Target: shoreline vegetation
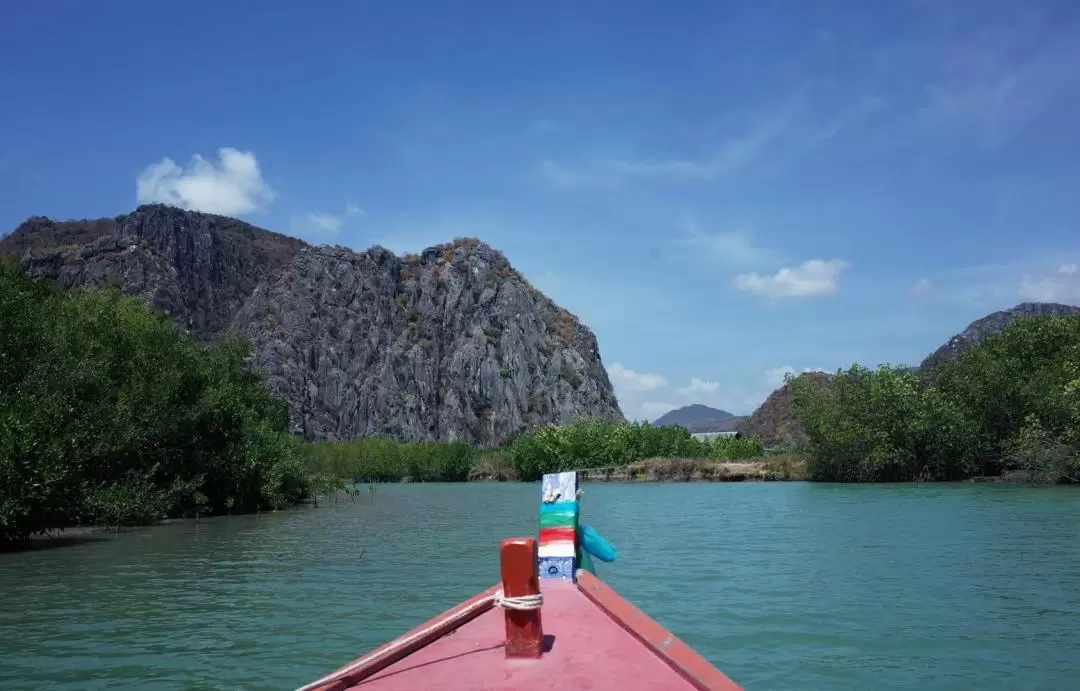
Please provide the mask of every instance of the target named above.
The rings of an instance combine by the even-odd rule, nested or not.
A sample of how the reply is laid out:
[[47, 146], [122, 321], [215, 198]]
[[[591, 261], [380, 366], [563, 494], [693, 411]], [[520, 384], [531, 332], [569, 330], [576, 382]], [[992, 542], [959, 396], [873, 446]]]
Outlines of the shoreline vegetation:
[[621, 468], [650, 459], [675, 459], [695, 462], [708, 475], [719, 474], [711, 468], [717, 464], [764, 457], [765, 450], [757, 438], [721, 438], [698, 440], [682, 427], [652, 427], [646, 423], [619, 424], [587, 418], [567, 426], [548, 425], [523, 435], [505, 448], [481, 450], [462, 442], [399, 442], [387, 437], [371, 437], [338, 442], [316, 442], [303, 445], [308, 468], [321, 475], [355, 483], [413, 481], [539, 480], [542, 474], [569, 470], [586, 471], [594, 469]]
[[795, 417], [806, 433], [807, 476], [809, 480], [842, 482], [951, 481], [984, 477], [1025, 478], [1033, 484], [1080, 484], [1080, 317], [1076, 316], [1017, 318], [979, 345], [963, 351], [955, 361], [940, 362], [922, 372], [885, 364], [873, 370], [856, 365], [825, 378], [789, 377]]
[[339, 493], [350, 482], [536, 480], [544, 473], [578, 470], [586, 481], [652, 482], [679, 481], [808, 480], [848, 482], [962, 480], [989, 475], [1047, 483], [1080, 482], [1080, 317], [1018, 319], [985, 343], [926, 373], [886, 365], [873, 370], [857, 366], [820, 379], [791, 378], [793, 411], [809, 442], [766, 452], [758, 438], [728, 437], [697, 440], [685, 428], [613, 423], [590, 419], [532, 430], [501, 449], [477, 449], [464, 442], [403, 442], [380, 436], [335, 442], [304, 442], [289, 434], [287, 404], [269, 394], [262, 377], [250, 368], [247, 343], [231, 338], [209, 348], [177, 330], [165, 315], [114, 289], [69, 292], [48, 281], [28, 279], [13, 266], [0, 266], [0, 547], [73, 527], [141, 525], [167, 519], [274, 510]]
[[231, 339], [209, 349], [179, 332], [166, 316], [115, 290], [64, 291], [51, 282], [26, 278], [17, 269], [0, 263], [0, 542], [16, 542], [72, 526], [142, 524], [173, 517], [270, 510], [302, 501], [314, 486], [297, 444], [287, 433], [287, 406], [270, 395], [262, 380], [248, 365], [246, 344]]
[[176, 329], [166, 316], [115, 289], [65, 291], [51, 281], [28, 278], [8, 262], [0, 266], [0, 546], [24, 543], [33, 536], [49, 536], [70, 528], [107, 527], [114, 530], [169, 519], [276, 510], [340, 492], [348, 482], [423, 481], [465, 481], [484, 477], [535, 480], [548, 471], [619, 467], [653, 458], [691, 459], [714, 476], [713, 463], [763, 456], [763, 448], [757, 439], [696, 440], [683, 428], [653, 428], [646, 424], [619, 425], [590, 419], [562, 427], [551, 425], [529, 432], [503, 449], [481, 450], [462, 442], [419, 443], [380, 438], [308, 443], [289, 434], [287, 404], [270, 394], [262, 377], [249, 367], [249, 346], [241, 339], [227, 339], [209, 348]]

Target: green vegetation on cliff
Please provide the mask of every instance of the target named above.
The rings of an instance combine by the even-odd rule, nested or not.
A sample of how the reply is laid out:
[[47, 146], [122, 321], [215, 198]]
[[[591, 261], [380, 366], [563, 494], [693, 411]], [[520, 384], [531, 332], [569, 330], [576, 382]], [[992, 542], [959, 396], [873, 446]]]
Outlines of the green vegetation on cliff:
[[27, 279], [11, 267], [0, 265], [0, 542], [76, 525], [142, 523], [168, 516], [248, 511], [280, 507], [307, 497], [309, 478], [297, 444], [288, 436], [285, 404], [270, 396], [259, 377], [247, 366], [245, 343], [228, 339], [210, 350], [178, 332], [165, 316], [113, 290], [64, 292], [49, 282]]
[[956, 362], [941, 363], [930, 375], [913, 372], [901, 367], [882, 366], [875, 370], [857, 366], [823, 379], [798, 378], [790, 381], [796, 417], [809, 438], [807, 471], [811, 479], [830, 481], [909, 481], [962, 479], [987, 472], [1023, 471], [1034, 480], [1044, 482], [1080, 482], [1080, 317], [1028, 318], [1016, 319], [997, 334], [961, 354]]

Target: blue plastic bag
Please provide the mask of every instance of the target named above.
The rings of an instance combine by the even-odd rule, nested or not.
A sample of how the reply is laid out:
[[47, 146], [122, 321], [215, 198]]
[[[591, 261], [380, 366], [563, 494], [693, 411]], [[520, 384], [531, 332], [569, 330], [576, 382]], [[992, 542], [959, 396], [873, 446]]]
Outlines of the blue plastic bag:
[[602, 537], [588, 524], [579, 524], [579, 542], [584, 552], [604, 562], [612, 562], [616, 560], [617, 556], [617, 551], [609, 542]]

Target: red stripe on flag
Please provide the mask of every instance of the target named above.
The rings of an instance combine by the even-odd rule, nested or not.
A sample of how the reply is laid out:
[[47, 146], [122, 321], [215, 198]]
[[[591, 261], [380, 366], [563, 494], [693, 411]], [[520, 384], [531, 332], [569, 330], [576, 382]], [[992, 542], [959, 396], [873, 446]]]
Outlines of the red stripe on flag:
[[575, 531], [573, 528], [561, 527], [552, 527], [548, 528], [541, 528], [539, 531], [539, 544], [547, 544], [558, 541], [567, 541], [574, 542], [575, 538]]

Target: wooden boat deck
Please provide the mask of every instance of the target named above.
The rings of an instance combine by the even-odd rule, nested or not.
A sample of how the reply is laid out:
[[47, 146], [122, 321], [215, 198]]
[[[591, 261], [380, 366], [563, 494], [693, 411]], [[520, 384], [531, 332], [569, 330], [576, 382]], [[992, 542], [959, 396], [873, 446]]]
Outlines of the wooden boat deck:
[[491, 689], [618, 689], [622, 691], [668, 689], [695, 689], [694, 685], [677, 674], [658, 656], [650, 653], [639, 641], [596, 606], [572, 583], [564, 581], [545, 581], [540, 588], [544, 596], [543, 619], [546, 651], [540, 659], [507, 659], [504, 652], [506, 635], [503, 610], [492, 609], [448, 635], [410, 655], [368, 679], [348, 688], [369, 691], [414, 691], [420, 689], [486, 690]]

